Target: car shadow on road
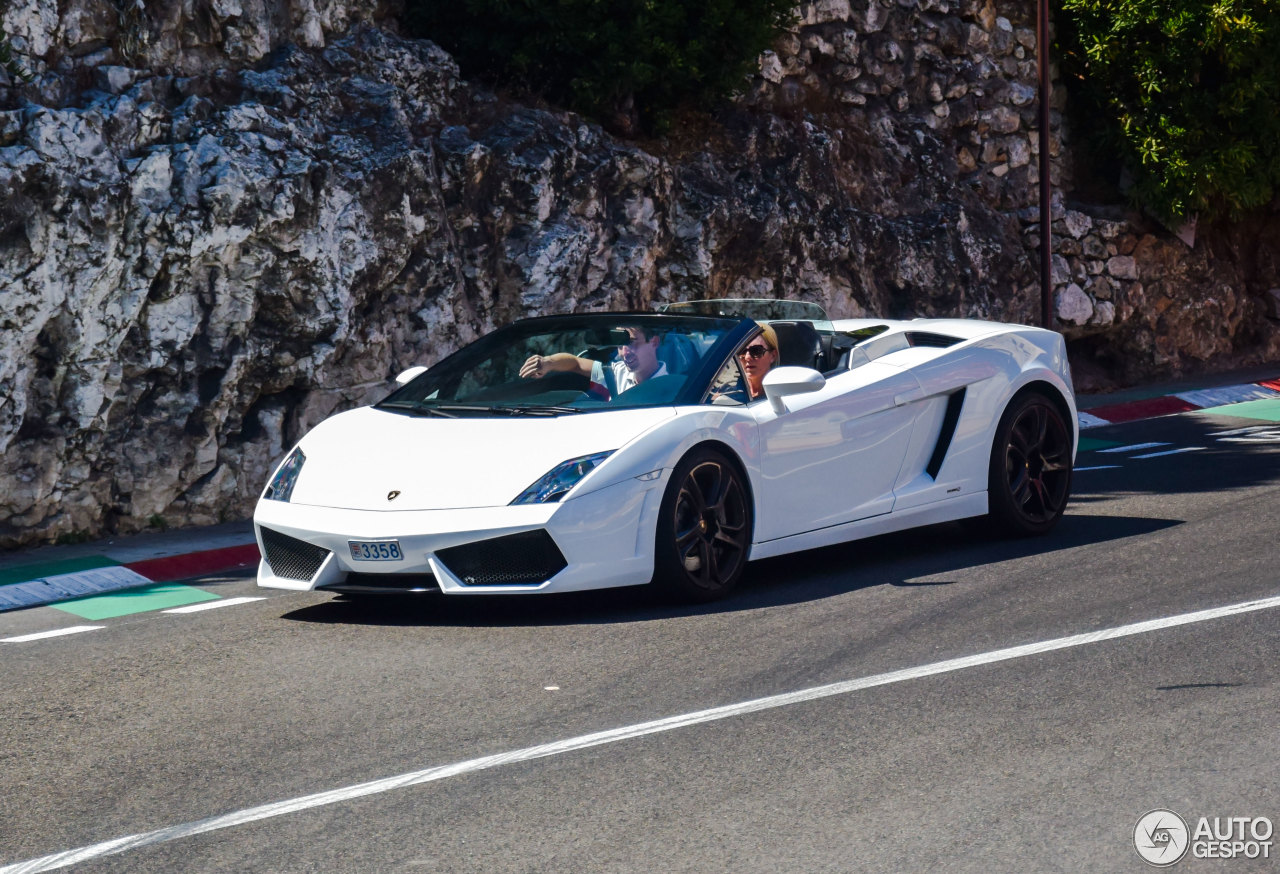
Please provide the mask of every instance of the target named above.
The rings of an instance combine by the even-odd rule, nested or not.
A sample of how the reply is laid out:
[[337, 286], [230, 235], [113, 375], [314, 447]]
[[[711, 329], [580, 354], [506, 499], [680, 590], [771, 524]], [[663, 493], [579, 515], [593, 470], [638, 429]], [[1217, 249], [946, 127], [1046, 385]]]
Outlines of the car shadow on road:
[[1005, 539], [978, 532], [964, 523], [948, 523], [881, 536], [753, 563], [734, 607], [749, 609], [817, 599], [877, 585], [904, 587], [954, 586], [954, 580], [929, 578], [949, 576], [970, 568], [1028, 558], [1150, 534], [1182, 524], [1181, 520], [1142, 517], [1072, 514], [1068, 512], [1050, 534], [1038, 537]]
[[1082, 448], [1077, 455], [1071, 500], [1076, 506], [1104, 501], [1116, 494], [1139, 495], [1220, 493], [1280, 483], [1280, 423], [1231, 416], [1206, 411], [1158, 418], [1135, 423], [1090, 429], [1082, 438]]
[[1178, 520], [1067, 514], [1049, 536], [1004, 541], [983, 536], [958, 523], [937, 525], [750, 563], [738, 590], [726, 599], [706, 605], [671, 604], [649, 586], [537, 596], [446, 596], [437, 592], [407, 597], [383, 596], [342, 597], [289, 612], [281, 618], [302, 622], [386, 626], [453, 626], [484, 627], [627, 623], [768, 608], [823, 599], [874, 586], [937, 586], [951, 583], [919, 580], [986, 564], [1008, 561], [1147, 534], [1180, 524]]
[[473, 626], [480, 627], [626, 623], [759, 609], [827, 598], [874, 586], [927, 587], [954, 585], [947, 577], [965, 569], [1144, 535], [1180, 524], [1179, 520], [1105, 514], [1107, 504], [1118, 496], [1228, 492], [1280, 482], [1280, 423], [1202, 412], [1092, 429], [1085, 435], [1090, 443], [1078, 455], [1077, 466], [1094, 468], [1077, 473], [1067, 514], [1050, 536], [1004, 541], [978, 537], [962, 524], [948, 523], [750, 563], [738, 590], [725, 600], [706, 605], [672, 605], [647, 586], [560, 595], [449, 598], [438, 593], [411, 598], [336, 599], [286, 614], [288, 620], [336, 624]]

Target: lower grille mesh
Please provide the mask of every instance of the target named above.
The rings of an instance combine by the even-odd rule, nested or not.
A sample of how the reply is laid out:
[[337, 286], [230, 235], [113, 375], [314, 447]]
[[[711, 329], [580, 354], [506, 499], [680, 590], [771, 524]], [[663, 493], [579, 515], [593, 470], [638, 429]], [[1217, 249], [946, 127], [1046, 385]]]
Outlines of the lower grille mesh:
[[262, 526], [260, 530], [265, 551], [265, 560], [275, 575], [282, 578], [303, 581], [310, 581], [330, 554], [328, 550]]
[[325, 589], [356, 592], [367, 591], [390, 592], [407, 592], [419, 590], [438, 591], [439, 587], [435, 577], [429, 573], [391, 573], [383, 574], [350, 572], [343, 582], [321, 587]]
[[437, 551], [437, 558], [465, 585], [493, 585], [538, 584], [546, 581], [568, 565], [551, 536], [545, 530], [540, 529], [461, 545]]

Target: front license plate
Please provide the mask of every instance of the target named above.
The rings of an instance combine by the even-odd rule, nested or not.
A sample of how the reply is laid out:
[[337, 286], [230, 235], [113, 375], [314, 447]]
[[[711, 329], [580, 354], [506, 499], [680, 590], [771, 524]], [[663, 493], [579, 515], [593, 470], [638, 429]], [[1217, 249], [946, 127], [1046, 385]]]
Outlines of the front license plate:
[[358, 561], [397, 561], [402, 560], [404, 556], [397, 540], [387, 541], [349, 541], [349, 546], [352, 559]]

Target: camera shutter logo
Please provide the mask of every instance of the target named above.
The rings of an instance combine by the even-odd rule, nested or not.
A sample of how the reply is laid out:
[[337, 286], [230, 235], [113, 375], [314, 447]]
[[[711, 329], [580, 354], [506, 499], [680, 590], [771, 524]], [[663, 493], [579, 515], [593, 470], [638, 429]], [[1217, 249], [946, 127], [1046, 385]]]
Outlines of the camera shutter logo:
[[1166, 867], [1174, 865], [1184, 857], [1188, 849], [1190, 834], [1187, 824], [1177, 813], [1164, 809], [1155, 809], [1142, 816], [1135, 827], [1133, 837], [1135, 848], [1143, 860], [1156, 867]]

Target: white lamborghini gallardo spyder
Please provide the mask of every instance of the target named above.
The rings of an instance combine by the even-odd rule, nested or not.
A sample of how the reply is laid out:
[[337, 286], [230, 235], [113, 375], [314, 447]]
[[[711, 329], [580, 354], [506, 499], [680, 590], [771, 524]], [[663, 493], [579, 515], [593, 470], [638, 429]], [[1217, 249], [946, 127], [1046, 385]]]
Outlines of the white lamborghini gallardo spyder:
[[[1012, 535], [1043, 534], [1055, 525], [1068, 502], [1077, 437], [1076, 410], [1063, 337], [1046, 329], [969, 320], [829, 320], [816, 305], [792, 302], [715, 300], [673, 305], [660, 313], [600, 313], [529, 318], [498, 329], [434, 365], [401, 373], [398, 388], [378, 404], [335, 415], [311, 430], [276, 468], [255, 510], [260, 586], [364, 593], [438, 590], [448, 594], [546, 593], [654, 583], [685, 599], [711, 600], [733, 589], [747, 561], [945, 521], [982, 516]], [[772, 326], [778, 359], [753, 397], [745, 347], [761, 335], [761, 323]], [[637, 337], [653, 345], [660, 366], [641, 380], [628, 371]], [[564, 370], [530, 367], [529, 361], [556, 354], [575, 365]]]

